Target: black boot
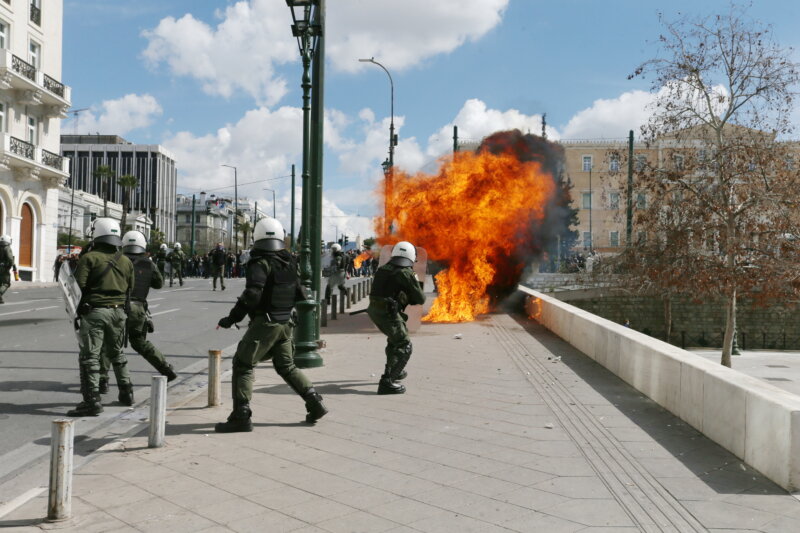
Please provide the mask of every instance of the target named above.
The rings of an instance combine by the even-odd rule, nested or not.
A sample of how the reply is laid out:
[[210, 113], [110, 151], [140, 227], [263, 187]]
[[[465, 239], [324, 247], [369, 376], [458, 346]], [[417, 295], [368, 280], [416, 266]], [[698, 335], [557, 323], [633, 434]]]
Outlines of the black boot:
[[107, 376], [105, 377], [100, 377], [99, 384], [99, 393], [102, 394], [107, 394], [109, 391], [109, 380]]
[[236, 406], [236, 401], [234, 409], [229, 416], [226, 422], [215, 424], [215, 432], [220, 433], [247, 432], [251, 432], [253, 428], [251, 418], [252, 412], [249, 406], [249, 403], [243, 403]]
[[310, 387], [302, 396], [305, 402], [307, 413], [306, 418], [306, 422], [312, 424], [317, 423], [315, 422], [329, 412], [328, 411], [322, 402], [323, 399], [321, 395], [317, 393], [313, 387]]
[[174, 371], [172, 364], [165, 363], [165, 365], [157, 369], [159, 373], [167, 377], [167, 381], [170, 382], [176, 379], [178, 375]]
[[396, 381], [400, 381], [405, 379], [407, 376], [407, 372], [404, 370], [402, 370], [394, 380]]
[[385, 367], [385, 371], [380, 380], [377, 394], [381, 395], [394, 394], [403, 394], [406, 390], [402, 384], [396, 382], [390, 377], [392, 372], [392, 367], [388, 363]]
[[119, 386], [119, 392], [118, 399], [121, 404], [125, 406], [132, 406], [134, 402], [133, 386], [130, 382], [129, 384]]
[[65, 416], [75, 417], [98, 416], [104, 409], [100, 402], [100, 393], [93, 393], [83, 394], [84, 399], [74, 409], [67, 412]]

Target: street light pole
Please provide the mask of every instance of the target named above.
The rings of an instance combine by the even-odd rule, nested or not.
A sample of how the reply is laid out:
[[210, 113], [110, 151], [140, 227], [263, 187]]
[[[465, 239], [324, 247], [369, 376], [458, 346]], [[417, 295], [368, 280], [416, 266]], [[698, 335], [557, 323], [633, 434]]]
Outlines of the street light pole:
[[235, 191], [234, 205], [235, 209], [233, 226], [234, 242], [235, 248], [235, 252], [238, 256], [238, 182], [237, 167], [232, 165], [222, 164], [221, 166], [230, 168], [234, 169]]
[[391, 202], [392, 195], [394, 156], [394, 148], [397, 142], [394, 125], [394, 95], [393, 80], [389, 71], [372, 57], [367, 59], [363, 58], [358, 61], [375, 64], [386, 72], [390, 82], [390, 129], [389, 144], [388, 161], [383, 163], [385, 178], [385, 194], [386, 196], [384, 217], [385, 215], [385, 232], [388, 234], [390, 230], [391, 219], [391, 215], [388, 207]]
[[291, 207], [290, 242], [290, 249], [294, 252], [295, 246], [295, 181], [295, 166], [296, 165], [292, 164], [291, 181]]
[[589, 242], [590, 254], [593, 250], [593, 243], [592, 220], [593, 197], [592, 182], [592, 175], [593, 163], [590, 163], [589, 170], [589, 226], [590, 240]]
[[268, 188], [264, 188], [263, 190], [272, 192], [273, 200], [273, 218], [276, 218], [276, 203], [275, 190]]

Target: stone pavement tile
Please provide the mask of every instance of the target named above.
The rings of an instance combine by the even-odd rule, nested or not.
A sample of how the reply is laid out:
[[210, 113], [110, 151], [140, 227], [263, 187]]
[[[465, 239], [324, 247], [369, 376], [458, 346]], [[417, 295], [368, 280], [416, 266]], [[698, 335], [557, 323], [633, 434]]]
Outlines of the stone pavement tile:
[[359, 486], [357, 482], [341, 476], [330, 474], [309, 468], [303, 465], [295, 465], [288, 469], [282, 469], [269, 474], [270, 479], [287, 484], [316, 495], [325, 496], [357, 488]]
[[546, 508], [546, 514], [589, 526], [635, 526], [626, 512], [615, 499], [607, 500], [570, 500]]
[[234, 521], [263, 513], [269, 510], [265, 507], [243, 498], [234, 498], [207, 504], [200, 506], [195, 506], [191, 508], [192, 512], [219, 524], [227, 524]]
[[225, 463], [208, 456], [192, 456], [194, 457], [183, 458], [168, 462], [164, 465], [177, 472], [211, 483], [233, 479], [249, 474], [249, 471]]
[[115, 475], [107, 474], [83, 474], [80, 470], [73, 473], [73, 488], [76, 489], [79, 487], [90, 487], [92, 491], [103, 491], [116, 489], [128, 484], [125, 479], [120, 479], [120, 475], [124, 475], [125, 473]]
[[597, 475], [595, 471], [584, 457], [571, 457], [567, 458], [557, 457], [547, 457], [545, 458], [538, 458], [524, 465], [527, 468], [556, 476], [564, 477], [581, 476], [592, 476]]
[[[160, 498], [155, 497], [148, 500], [141, 501], [111, 508], [104, 510], [116, 518], [128, 524], [138, 528], [140, 523], [149, 520], [161, 518], [167, 518], [174, 515], [190, 513], [181, 507]], [[208, 527], [210, 523], [203, 527]]]
[[273, 510], [278, 510], [296, 505], [299, 503], [307, 502], [315, 499], [317, 496], [308, 492], [286, 485], [282, 487], [249, 495], [247, 499], [253, 502]]
[[691, 477], [696, 475], [688, 467], [677, 458], [641, 458], [638, 461], [649, 473], [660, 480], [661, 478], [680, 477]]
[[779, 518], [764, 525], [761, 529], [766, 533], [795, 533], [800, 531], [800, 520], [786, 517], [779, 517]]
[[[638, 533], [642, 531], [641, 529], [635, 526], [629, 527], [616, 526], [612, 527], [598, 527], [591, 526], [579, 530], [582, 533]], [[736, 530], [738, 531], [743, 531], [745, 530]]]
[[299, 529], [293, 530], [293, 533], [329, 533], [327, 531], [316, 526], [308, 525], [310, 526], [306, 526]]
[[98, 508], [103, 509], [107, 509], [143, 501], [151, 498], [154, 495], [134, 485], [125, 485], [111, 490], [93, 490], [87, 487], [86, 489], [81, 488], [81, 492], [76, 492], [81, 499]]
[[488, 502], [497, 501], [485, 496], [475, 494], [450, 487], [442, 487], [431, 491], [417, 494], [413, 498], [429, 505], [450, 511], [454, 511], [465, 506], [477, 506]]
[[170, 470], [173, 474], [171, 477], [154, 480], [151, 482], [144, 479], [136, 484], [144, 489], [148, 492], [163, 497], [183, 492], [192, 491], [200, 492], [208, 485], [201, 481], [191, 476], [180, 474]]
[[400, 524], [406, 524], [413, 521], [437, 515], [441, 512], [440, 508], [407, 498], [403, 498], [385, 504], [369, 507], [368, 512]]
[[372, 487], [366, 486], [361, 486], [359, 488], [331, 495], [330, 498], [346, 505], [362, 510], [369, 510], [377, 506], [402, 499], [398, 495]]
[[519, 466], [513, 466], [492, 472], [488, 475], [494, 478], [513, 483], [526, 486], [537, 484], [555, 477], [553, 475], [528, 468]]
[[454, 485], [458, 483], [469, 479], [475, 477], [475, 473], [463, 470], [442, 465], [433, 465], [428, 468], [415, 473], [414, 476], [422, 479], [426, 479], [433, 482], [445, 485]]
[[561, 478], [555, 478], [533, 485], [532, 487], [540, 490], [549, 492], [570, 498], [581, 499], [609, 499], [613, 497], [602, 481], [596, 477], [565, 477]]
[[348, 506], [326, 498], [316, 497], [314, 499], [292, 506], [282, 508], [281, 512], [311, 524], [316, 524], [328, 520], [356, 512], [358, 509]]
[[137, 530], [146, 533], [193, 533], [204, 529], [214, 525], [212, 521], [206, 519], [194, 513], [188, 512], [176, 512], [168, 515], [141, 522], [135, 524]]
[[584, 531], [585, 525], [577, 523], [564, 519], [544, 514], [534, 511], [527, 511], [524, 515], [516, 517], [513, 519], [502, 523], [502, 527], [515, 531], [523, 533], [571, 533], [577, 531]]
[[122, 472], [113, 475], [114, 477], [125, 482], [137, 484], [151, 482], [156, 480], [163, 479], [173, 476], [176, 473], [170, 469], [157, 464], [150, 464], [150, 465], [141, 469]]
[[226, 526], [234, 531], [244, 533], [260, 532], [279, 533], [294, 531], [309, 526], [307, 523], [276, 511], [267, 511], [263, 513], [226, 524]]
[[576, 445], [570, 442], [554, 441], [538, 441], [532, 440], [523, 448], [519, 448], [545, 457], [564, 458], [582, 457], [582, 454]]
[[632, 456], [637, 459], [642, 458], [670, 458], [675, 456], [671, 452], [663, 447], [660, 443], [653, 441], [648, 442], [634, 441], [626, 441], [621, 442], [622, 446], [629, 451]]
[[416, 477], [394, 472], [384, 475], [373, 481], [371, 485], [386, 491], [403, 496], [407, 496], [414, 495], [433, 490], [442, 485]]
[[136, 456], [135, 453], [114, 451], [105, 453], [96, 459], [81, 467], [81, 474], [110, 474], [114, 475], [119, 473], [138, 470], [148, 467], [152, 464]]
[[217, 488], [208, 484], [204, 484], [201, 488], [172, 493], [162, 496], [165, 500], [190, 510], [194, 510], [217, 503], [237, 500], [237, 496], [229, 492]]
[[490, 523], [499, 524], [511, 520], [529, 513], [529, 509], [515, 505], [506, 503], [495, 499], [485, 498], [482, 502], [473, 504], [463, 505], [452, 510], [457, 513]]
[[746, 507], [785, 516], [796, 519], [800, 519], [800, 500], [788, 494], [782, 493], [777, 493], [782, 489], [777, 488], [768, 492], [761, 492], [760, 490], [750, 489], [739, 494], [729, 495], [723, 498], [723, 501], [738, 506]]
[[397, 523], [385, 519], [369, 513], [360, 511], [351, 514], [331, 519], [316, 525], [331, 533], [381, 533], [397, 527]]
[[635, 427], [615, 427], [608, 430], [616, 439], [622, 442], [644, 442], [651, 441], [653, 437], [641, 428]]
[[204, 529], [198, 531], [198, 533], [233, 533], [233, 530], [223, 526], [219, 525], [212, 525], [211, 527]]
[[768, 523], [776, 519], [774, 514], [747, 508], [738, 507], [729, 503], [718, 501], [686, 501], [682, 504], [707, 528], [739, 528], [760, 529]]
[[463, 533], [508, 533], [508, 528], [495, 525], [450, 511], [443, 511], [435, 516], [412, 522], [407, 525], [415, 530], [430, 533], [454, 532]]
[[489, 497], [495, 497], [498, 495], [520, 490], [525, 487], [516, 483], [506, 481], [489, 476], [475, 476], [466, 480], [451, 485], [455, 488], [476, 494]]
[[759, 480], [750, 474], [743, 472], [717, 470], [699, 476], [663, 478], [659, 482], [679, 500], [712, 500], [726, 498], [730, 495], [735, 495], [750, 489], [757, 485]]
[[555, 505], [569, 500], [569, 498], [553, 493], [529, 487], [522, 487], [516, 490], [494, 496], [495, 499], [533, 510], [541, 511]]
[[285, 486], [284, 484], [258, 475], [247, 475], [241, 478], [224, 481], [215, 484], [216, 488], [238, 496], [246, 496], [275, 489]]

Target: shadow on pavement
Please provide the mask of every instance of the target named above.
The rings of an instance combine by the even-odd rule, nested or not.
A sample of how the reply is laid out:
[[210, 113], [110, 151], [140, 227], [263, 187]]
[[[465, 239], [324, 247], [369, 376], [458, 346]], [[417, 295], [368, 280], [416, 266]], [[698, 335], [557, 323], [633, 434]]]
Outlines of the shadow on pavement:
[[[117, 435], [112, 435], [102, 438], [91, 438], [86, 435], [76, 435], [74, 438], [73, 453], [82, 457], [89, 456], [103, 446], [115, 441], [120, 437]], [[51, 441], [51, 437], [43, 437], [32, 441], [35, 444], [50, 447]], [[81, 418], [76, 418], [73, 420], [81, 421]]]
[[0, 529], [18, 527], [36, 527], [46, 522], [44, 521], [46, 520], [39, 518], [35, 519], [9, 520], [5, 521], [0, 519]]
[[[375, 395], [377, 390], [378, 378], [373, 381], [339, 381], [335, 382], [331, 381], [314, 382], [315, 389], [321, 394], [336, 395], [340, 394], [357, 395]], [[296, 394], [289, 386], [283, 383], [271, 385], [254, 390], [254, 393], [293, 395]], [[369, 390], [363, 390], [353, 387], [365, 387], [369, 387]]]
[[[631, 386], [605, 368], [564, 341], [539, 324], [520, 314], [510, 314], [513, 319], [554, 355], [561, 357], [559, 364], [564, 364], [633, 423], [647, 434], [709, 487], [719, 494], [734, 494], [756, 491], [760, 494], [788, 494], [783, 489], [766, 478], [732, 454]], [[614, 434], [623, 428], [607, 427], [608, 431]], [[625, 439], [619, 439], [625, 444]]]
[[0, 320], [0, 327], [20, 326], [32, 324], [33, 325], [37, 325], [43, 322], [61, 322], [66, 320], [63, 318], [20, 318], [17, 319]]
[[56, 417], [64, 417], [68, 407], [74, 407], [76, 402], [68, 402], [66, 403], [45, 403], [20, 405], [5, 403], [0, 403], [0, 413], [6, 415], [24, 415]]
[[0, 392], [19, 392], [35, 390], [49, 392], [60, 392], [79, 393], [79, 385], [76, 383], [65, 383], [61, 381], [2, 381], [0, 384]]
[[[201, 435], [215, 434], [214, 427], [217, 422], [190, 424], [167, 424], [165, 430], [165, 436], [176, 435], [188, 435], [192, 434]], [[304, 421], [300, 421], [293, 423], [273, 423], [257, 422], [253, 421], [253, 427], [311, 427]], [[228, 415], [222, 415], [219, 422], [223, 422]], [[258, 415], [254, 414], [254, 418]]]

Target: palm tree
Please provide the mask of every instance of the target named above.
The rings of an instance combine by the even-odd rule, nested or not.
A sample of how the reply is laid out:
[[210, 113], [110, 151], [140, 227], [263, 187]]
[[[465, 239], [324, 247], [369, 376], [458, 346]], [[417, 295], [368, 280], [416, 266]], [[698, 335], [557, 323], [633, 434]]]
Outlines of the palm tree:
[[118, 182], [123, 190], [123, 208], [121, 222], [121, 228], [123, 232], [125, 231], [131, 191], [138, 187], [139, 183], [137, 178], [132, 175], [124, 175], [118, 178]]
[[248, 244], [247, 237], [249, 231], [250, 233], [253, 229], [253, 227], [249, 221], [244, 221], [238, 224], [239, 231], [240, 229], [243, 234], [243, 238], [244, 246], [247, 247], [247, 242]]
[[93, 173], [93, 176], [101, 180], [101, 184], [104, 206], [103, 216], [108, 218], [108, 211], [107, 207], [108, 199], [108, 185], [110, 180], [114, 177], [114, 173], [110, 166], [106, 165], [99, 165]]

